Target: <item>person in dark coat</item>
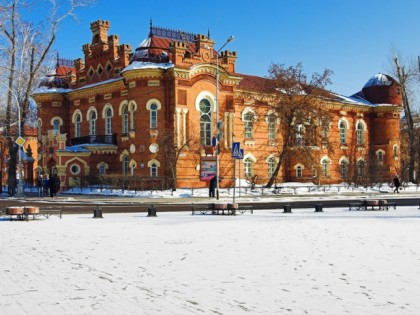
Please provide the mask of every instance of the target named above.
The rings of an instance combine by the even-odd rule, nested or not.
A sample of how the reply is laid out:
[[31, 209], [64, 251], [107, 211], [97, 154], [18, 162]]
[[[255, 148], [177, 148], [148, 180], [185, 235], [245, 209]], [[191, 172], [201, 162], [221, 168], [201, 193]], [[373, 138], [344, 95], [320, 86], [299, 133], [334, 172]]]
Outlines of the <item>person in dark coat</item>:
[[217, 177], [215, 176], [210, 180], [209, 191], [209, 197], [215, 197], [215, 191], [217, 184]]
[[395, 193], [399, 193], [400, 182], [399, 179], [398, 175], [395, 175], [393, 180], [394, 186], [394, 193], [397, 192]]
[[57, 175], [56, 174], [52, 175], [51, 173], [49, 180], [49, 186], [50, 196], [51, 198], [54, 197], [54, 196], [56, 192], [56, 185], [55, 180]]

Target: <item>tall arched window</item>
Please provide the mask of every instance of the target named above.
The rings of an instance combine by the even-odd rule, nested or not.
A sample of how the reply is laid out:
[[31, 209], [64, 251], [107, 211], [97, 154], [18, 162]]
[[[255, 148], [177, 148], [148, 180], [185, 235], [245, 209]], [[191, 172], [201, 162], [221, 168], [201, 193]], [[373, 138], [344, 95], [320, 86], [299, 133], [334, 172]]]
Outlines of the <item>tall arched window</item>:
[[348, 178], [348, 162], [346, 160], [342, 160], [340, 163], [341, 178]]
[[346, 144], [347, 138], [347, 125], [345, 121], [341, 120], [339, 126], [340, 140], [340, 144]]
[[397, 159], [398, 157], [398, 147], [399, 146], [395, 145], [393, 147], [393, 155], [394, 159]]
[[296, 169], [296, 177], [298, 178], [302, 177], [302, 168], [301, 166], [297, 166]]
[[95, 111], [93, 110], [92, 110], [89, 115], [89, 135], [96, 135], [96, 123], [97, 115]]
[[378, 165], [381, 165], [382, 167], [384, 160], [384, 152], [382, 150], [378, 150], [376, 154], [377, 154], [377, 159]]
[[276, 122], [277, 118], [275, 114], [271, 113], [268, 117], [267, 119], [268, 125], [268, 139], [271, 140], [275, 140], [276, 138]]
[[365, 164], [363, 160], [359, 160], [357, 163], [357, 170], [358, 176], [364, 176], [365, 170], [364, 172], [365, 166]]
[[111, 108], [108, 107], [105, 112], [105, 135], [111, 135], [112, 133], [112, 112]]
[[157, 177], [158, 175], [158, 167], [156, 163], [152, 163], [150, 167], [150, 176], [153, 177]]
[[76, 138], [81, 137], [81, 125], [82, 117], [80, 113], [77, 113], [75, 116], [74, 124], [75, 132], [75, 136]]
[[157, 114], [158, 106], [156, 104], [152, 104], [150, 107], [150, 128], [157, 128]]
[[276, 165], [276, 162], [274, 157], [272, 157], [268, 159], [268, 178], [271, 178], [274, 173]]
[[244, 137], [247, 138], [253, 138], [253, 128], [254, 114], [250, 111], [249, 111], [245, 113], [243, 117], [244, 127]]
[[129, 116], [128, 105], [124, 105], [123, 109], [122, 110], [122, 132], [123, 134], [127, 134], [129, 130]]
[[60, 120], [57, 118], [53, 120], [53, 126], [54, 134], [56, 135], [60, 133]]
[[200, 112], [200, 141], [202, 145], [211, 145], [211, 133], [212, 135], [211, 128], [211, 106], [210, 102], [206, 99], [202, 99], [199, 104]]
[[360, 145], [364, 144], [363, 133], [364, 135], [364, 127], [362, 123], [360, 121], [357, 125], [357, 144]]
[[128, 155], [125, 155], [122, 160], [122, 169], [123, 175], [129, 175], [129, 159]]
[[321, 163], [322, 167], [322, 174], [324, 177], [328, 177], [329, 175], [329, 163], [328, 159], [324, 158], [326, 159], [323, 159]]
[[250, 157], [246, 158], [244, 162], [245, 170], [245, 177], [252, 177], [253, 175], [253, 162]]

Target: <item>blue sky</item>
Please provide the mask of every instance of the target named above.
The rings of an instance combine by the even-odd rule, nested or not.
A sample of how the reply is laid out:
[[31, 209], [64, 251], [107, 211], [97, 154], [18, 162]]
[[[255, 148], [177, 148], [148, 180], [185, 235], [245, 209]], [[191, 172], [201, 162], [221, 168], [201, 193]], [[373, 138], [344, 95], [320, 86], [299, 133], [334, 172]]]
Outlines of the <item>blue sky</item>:
[[211, 38], [216, 41], [216, 48], [221, 46], [231, 34], [236, 38], [225, 48], [237, 52], [238, 56], [236, 68], [236, 72], [261, 76], [267, 76], [269, 66], [273, 63], [292, 65], [302, 62], [306, 73], [321, 72], [326, 68], [333, 70], [331, 90], [344, 95], [350, 95], [360, 90], [370, 77], [379, 72], [390, 73], [389, 59], [395, 49], [404, 56], [416, 59], [420, 52], [420, 20], [418, 16], [420, 9], [420, 1], [416, 0], [277, 0], [185, 1], [181, 2], [161, 0], [157, 1], [125, 0], [116, 1], [106, 0], [97, 0], [95, 4], [78, 11], [79, 21], [67, 20], [59, 31], [55, 47], [63, 58], [75, 59], [83, 56], [81, 48], [83, 44], [91, 42], [90, 22], [97, 20], [108, 20], [112, 23], [109, 34], [119, 35], [121, 44], [131, 44], [133, 49], [148, 35], [150, 18], [153, 20], [153, 25], [195, 33], [206, 34], [210, 31]]

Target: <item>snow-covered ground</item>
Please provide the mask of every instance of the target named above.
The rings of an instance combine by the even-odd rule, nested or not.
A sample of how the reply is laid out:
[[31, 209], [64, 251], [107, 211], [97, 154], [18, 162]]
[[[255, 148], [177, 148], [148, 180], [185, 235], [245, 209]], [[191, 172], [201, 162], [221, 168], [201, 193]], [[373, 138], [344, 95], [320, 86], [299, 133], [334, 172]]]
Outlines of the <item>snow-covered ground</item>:
[[278, 210], [266, 210], [234, 216], [193, 215], [189, 212], [158, 213], [158, 217], [147, 217], [145, 213], [105, 214], [103, 219], [93, 219], [91, 214], [64, 215], [62, 219], [55, 217], [24, 222], [0, 220], [0, 250], [1, 256], [0, 289], [0, 314], [230, 314], [418, 314], [420, 307], [420, 253], [419, 238], [420, 210], [415, 207], [398, 207], [389, 211], [351, 211], [341, 208], [329, 208], [320, 213], [310, 209], [294, 210], [290, 215]]

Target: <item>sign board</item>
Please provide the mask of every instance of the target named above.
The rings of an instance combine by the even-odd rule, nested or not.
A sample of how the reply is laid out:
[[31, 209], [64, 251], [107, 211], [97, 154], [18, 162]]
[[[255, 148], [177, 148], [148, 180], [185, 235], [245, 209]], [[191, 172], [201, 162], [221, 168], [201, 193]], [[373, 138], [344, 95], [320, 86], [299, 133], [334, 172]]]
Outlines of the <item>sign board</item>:
[[240, 156], [240, 142], [233, 142], [232, 147], [232, 152], [231, 154], [232, 158], [239, 158]]
[[15, 141], [15, 143], [21, 147], [23, 146], [26, 141], [23, 137], [19, 136]]
[[206, 158], [206, 160], [201, 160], [200, 171], [200, 180], [205, 181], [210, 181], [213, 177], [217, 175], [217, 171], [216, 160], [215, 158], [211, 159], [210, 158]]

